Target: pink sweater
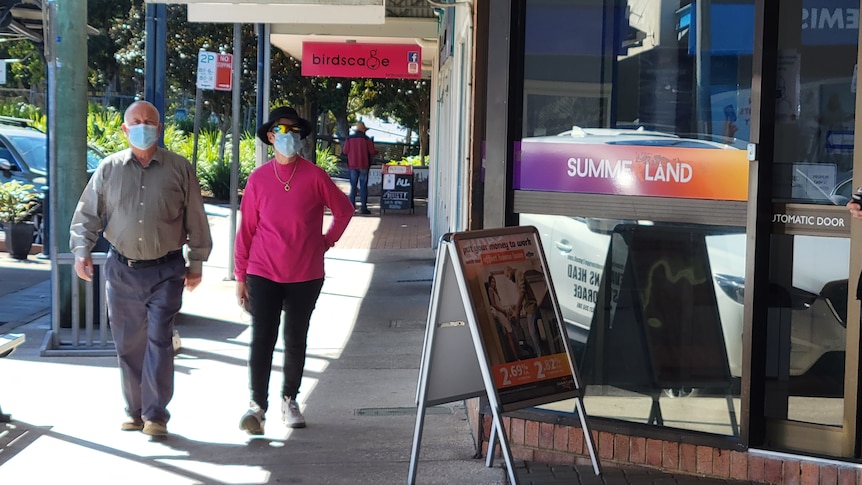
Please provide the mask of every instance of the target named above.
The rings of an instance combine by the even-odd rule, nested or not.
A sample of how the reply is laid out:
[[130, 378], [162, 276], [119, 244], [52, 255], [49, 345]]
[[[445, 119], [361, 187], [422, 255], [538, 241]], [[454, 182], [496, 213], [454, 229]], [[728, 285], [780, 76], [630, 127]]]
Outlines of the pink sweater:
[[[304, 282], [324, 277], [324, 253], [341, 237], [354, 213], [354, 207], [326, 172], [301, 156], [294, 164], [280, 165], [273, 159], [252, 171], [248, 179], [240, 208], [241, 218], [235, 245], [235, 274], [237, 282], [245, 282], [247, 274], [257, 275], [279, 283]], [[323, 232], [324, 207], [329, 207], [334, 219], [326, 232]], [[278, 178], [289, 182], [290, 190], [286, 191], [274, 172], [274, 165], [278, 171]]]

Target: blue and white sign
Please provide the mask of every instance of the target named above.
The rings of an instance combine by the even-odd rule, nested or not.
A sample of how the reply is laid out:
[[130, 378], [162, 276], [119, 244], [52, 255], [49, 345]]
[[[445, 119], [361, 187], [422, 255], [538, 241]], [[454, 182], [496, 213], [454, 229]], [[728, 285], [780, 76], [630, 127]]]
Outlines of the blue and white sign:
[[828, 130], [826, 137], [826, 152], [829, 154], [836, 154], [841, 153], [852, 154], [854, 146], [854, 130]]
[[802, 11], [802, 45], [856, 45], [858, 41], [859, 29], [859, 17], [860, 5], [858, 0], [804, 0]]
[[215, 89], [216, 84], [217, 60], [217, 54], [215, 53], [201, 50], [198, 54], [197, 78], [196, 85], [198, 89]]

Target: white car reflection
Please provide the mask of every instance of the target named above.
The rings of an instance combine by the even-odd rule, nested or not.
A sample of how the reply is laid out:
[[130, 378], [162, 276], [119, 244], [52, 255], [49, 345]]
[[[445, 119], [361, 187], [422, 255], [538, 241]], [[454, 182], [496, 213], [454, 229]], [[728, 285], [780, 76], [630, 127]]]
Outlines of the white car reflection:
[[[790, 311], [789, 375], [803, 375], [826, 353], [844, 350], [845, 330], [840, 309], [840, 298], [846, 298], [846, 283], [849, 246], [844, 239], [797, 236], [794, 240], [795, 254], [793, 295], [785, 295], [786, 307], [770, 311]], [[520, 225], [534, 225], [539, 231], [553, 283], [570, 339], [585, 343], [591, 324], [613, 230], [620, 224], [639, 224], [632, 221], [530, 214], [520, 214]], [[746, 239], [744, 233], [706, 234], [707, 250], [731, 374], [738, 378], [742, 373], [743, 288], [744, 282]], [[834, 256], [828, 259], [843, 263], [825, 267], [821, 258], [812, 258], [810, 254], [827, 254]], [[781, 340], [775, 336], [774, 343]]]
[[[768, 369], [772, 374], [801, 375], [808, 371], [825, 353], [844, 350], [849, 250], [849, 240], [841, 238], [794, 236], [793, 289], [776, 288], [775, 311], [791, 311], [789, 369]], [[600, 281], [592, 273], [602, 275], [612, 233], [618, 224], [639, 224], [633, 221], [526, 214], [521, 214], [520, 225], [534, 225], [540, 232], [557, 295], [570, 338], [583, 343], [588, 335]], [[721, 320], [731, 374], [739, 378], [742, 372], [742, 342], [744, 281], [746, 242], [745, 234], [741, 230], [737, 233], [707, 234], [706, 240], [719, 314]], [[739, 140], [716, 138], [709, 140], [682, 137], [673, 134], [642, 129], [590, 128], [574, 126], [571, 130], [552, 136], [531, 137], [529, 142], [648, 146], [731, 150], [746, 149]], [[823, 192], [823, 202], [842, 206], [848, 200], [852, 187], [845, 178], [829, 193], [817, 187], [811, 191]], [[778, 342], [787, 341], [786, 330], [783, 335], [772, 335], [770, 351], [783, 352]], [[814, 254], [828, 254], [830, 258], [814, 258]], [[577, 272], [576, 267], [585, 268], [587, 275]], [[784, 361], [788, 359], [777, 358], [769, 361]]]

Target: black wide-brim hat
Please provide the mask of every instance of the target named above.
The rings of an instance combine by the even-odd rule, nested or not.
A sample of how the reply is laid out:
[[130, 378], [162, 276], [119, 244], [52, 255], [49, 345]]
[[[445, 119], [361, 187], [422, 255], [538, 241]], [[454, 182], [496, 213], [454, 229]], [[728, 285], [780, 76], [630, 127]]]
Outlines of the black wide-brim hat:
[[310, 122], [300, 117], [294, 108], [288, 107], [280, 107], [275, 109], [270, 113], [268, 121], [260, 126], [257, 130], [257, 136], [262, 142], [268, 145], [272, 144], [268, 139], [267, 134], [272, 128], [275, 123], [281, 119], [285, 119], [293, 121], [296, 125], [300, 127], [300, 138], [304, 139], [311, 133], [312, 127]]

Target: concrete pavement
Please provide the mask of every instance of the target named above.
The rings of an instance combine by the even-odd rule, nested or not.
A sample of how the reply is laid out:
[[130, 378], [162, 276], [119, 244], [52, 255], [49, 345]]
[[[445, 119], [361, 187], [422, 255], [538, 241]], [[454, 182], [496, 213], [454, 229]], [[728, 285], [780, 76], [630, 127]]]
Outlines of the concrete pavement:
[[[376, 485], [406, 483], [414, 432], [416, 385], [435, 258], [423, 205], [417, 205], [417, 215], [389, 213], [355, 217], [340, 243], [327, 253], [325, 285], [312, 319], [306, 369], [299, 399], [309, 427], [291, 431], [280, 424], [279, 401], [281, 342], [276, 350], [265, 436], [251, 438], [237, 428], [248, 403], [246, 363], [250, 333], [248, 316], [235, 304], [233, 281], [229, 281], [229, 212], [215, 208], [209, 214], [215, 245], [200, 288], [186, 294], [177, 326], [184, 344], [176, 359], [176, 386], [168, 437], [154, 440], [140, 433], [118, 431], [124, 416], [115, 357], [39, 357], [43, 337], [50, 327], [48, 277], [51, 263], [32, 257], [24, 263], [0, 257], [0, 332], [21, 332], [28, 340], [10, 356], [0, 360], [0, 407], [14, 419], [0, 431], [0, 484], [84, 483], [89, 484], [192, 484], [203, 483], [260, 484], [267, 483]], [[491, 469], [474, 456], [475, 447], [461, 402], [432, 407], [426, 416], [416, 484], [503, 484], [507, 482], [500, 457]], [[590, 467], [557, 467], [521, 462], [517, 464], [520, 483], [545, 483], [739, 483], [721, 480], [673, 476], [653, 470], [605, 467], [603, 478], [593, 476]]]
[[[0, 309], [5, 332], [23, 333], [28, 340], [11, 355], [0, 361], [0, 407], [14, 419], [0, 435], [0, 483], [105, 483], [261, 483], [372, 484], [406, 483], [414, 429], [416, 382], [435, 255], [425, 228], [426, 248], [400, 249], [369, 249], [373, 245], [386, 246], [383, 233], [390, 230], [408, 232], [427, 224], [427, 218], [407, 215], [357, 216], [343, 244], [326, 254], [327, 279], [312, 319], [305, 376], [299, 398], [309, 427], [293, 431], [280, 424], [279, 404], [281, 343], [277, 346], [265, 436], [251, 438], [237, 428], [248, 403], [246, 363], [250, 333], [248, 316], [235, 304], [233, 281], [228, 281], [228, 218], [226, 213], [209, 216], [216, 246], [205, 268], [203, 285], [185, 295], [183, 311], [176, 324], [184, 344], [176, 359], [176, 391], [170, 407], [169, 438], [155, 441], [140, 433], [118, 431], [124, 415], [115, 357], [39, 357], [43, 337], [50, 327], [49, 262], [32, 257], [22, 263], [0, 254], [0, 274], [3, 282]], [[431, 410], [426, 419], [416, 483], [505, 483], [504, 472], [498, 467], [488, 469], [475, 453], [462, 404], [454, 403]], [[402, 222], [384, 232], [379, 223], [407, 217], [417, 224]], [[367, 248], [354, 247], [365, 240]]]

